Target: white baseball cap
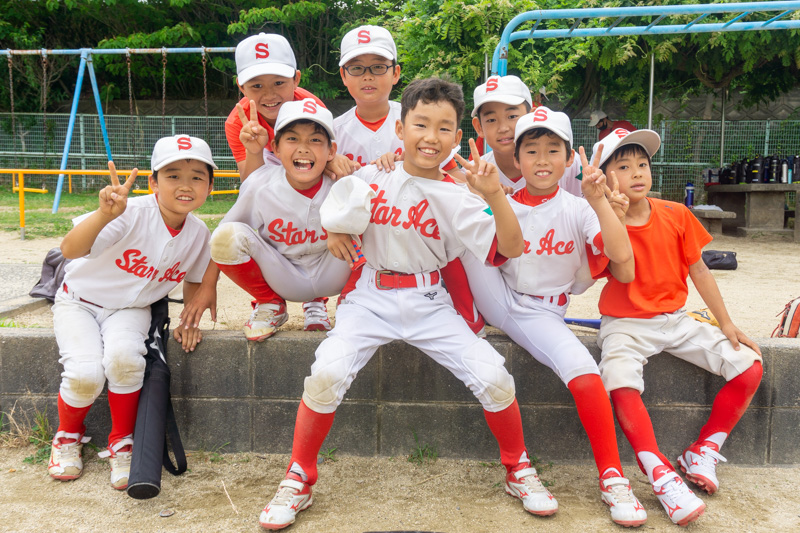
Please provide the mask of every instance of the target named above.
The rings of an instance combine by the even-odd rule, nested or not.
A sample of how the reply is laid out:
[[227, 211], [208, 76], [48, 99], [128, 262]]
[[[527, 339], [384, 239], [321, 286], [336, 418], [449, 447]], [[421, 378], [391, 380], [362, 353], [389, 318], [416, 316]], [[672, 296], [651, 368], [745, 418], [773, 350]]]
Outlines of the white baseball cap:
[[312, 98], [307, 98], [302, 100], [286, 102], [280, 106], [274, 129], [275, 134], [291, 123], [298, 120], [310, 120], [319, 124], [325, 129], [331, 140], [334, 140], [333, 118], [330, 111], [318, 103]]
[[530, 90], [519, 77], [512, 75], [505, 76], [490, 76], [485, 83], [475, 88], [474, 93], [474, 107], [471, 114], [472, 118], [476, 116], [480, 107], [484, 104], [490, 102], [498, 102], [510, 105], [517, 105], [527, 102], [529, 106], [532, 106], [532, 98]]
[[[652, 130], [644, 129], [638, 130], [631, 132], [623, 128], [616, 128], [609, 133], [604, 139], [594, 144], [592, 152], [592, 164], [598, 167], [602, 166], [611, 156], [616, 150], [623, 146], [634, 144], [641, 146], [647, 153], [652, 158], [660, 147], [661, 142], [659, 134]], [[600, 145], [603, 145], [603, 151], [599, 161], [594, 161], [598, 152]]]
[[590, 114], [590, 119], [589, 126], [592, 127], [596, 126], [599, 121], [607, 117], [607, 115], [604, 111], [600, 110], [601, 111], [595, 111]]
[[199, 138], [183, 134], [179, 134], [171, 137], [164, 137], [158, 140], [154, 146], [151, 158], [151, 171], [157, 171], [164, 167], [168, 164], [179, 160], [190, 159], [201, 161], [210, 165], [216, 170], [218, 168], [213, 161], [211, 149], [205, 141]]
[[289, 43], [283, 36], [276, 34], [259, 33], [258, 35], [251, 36], [245, 39], [238, 44], [235, 51], [235, 58], [237, 70], [237, 82], [242, 85], [254, 77], [267, 74], [277, 75], [288, 78], [295, 78], [297, 67], [295, 56]]
[[397, 60], [397, 51], [395, 43], [390, 32], [384, 28], [378, 26], [364, 25], [349, 31], [342, 40], [341, 47], [341, 58], [339, 64], [340, 68], [352, 59], [360, 55], [371, 54], [375, 54], [390, 60]]
[[527, 131], [537, 128], [543, 128], [552, 132], [562, 139], [568, 141], [570, 149], [573, 147], [573, 134], [569, 117], [565, 113], [552, 110], [544, 106], [540, 106], [519, 118], [516, 125], [515, 132], [515, 143]]

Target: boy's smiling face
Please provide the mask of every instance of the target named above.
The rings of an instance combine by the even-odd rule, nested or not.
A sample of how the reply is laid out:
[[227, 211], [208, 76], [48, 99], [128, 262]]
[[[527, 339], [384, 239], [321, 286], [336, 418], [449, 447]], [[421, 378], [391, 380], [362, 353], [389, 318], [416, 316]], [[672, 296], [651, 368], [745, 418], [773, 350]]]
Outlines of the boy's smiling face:
[[566, 168], [573, 163], [574, 150], [567, 151], [565, 141], [549, 130], [536, 138], [527, 131], [519, 140], [520, 146], [518, 158], [515, 158], [515, 165], [521, 172], [527, 183], [527, 190], [531, 195], [542, 196], [551, 194], [557, 190], [558, 182], [564, 174]]
[[456, 109], [449, 102], [441, 101], [425, 103], [421, 99], [406, 115], [404, 121], [396, 121], [396, 133], [404, 144], [405, 159], [403, 164], [405, 169], [409, 174], [430, 179], [441, 180], [440, 164], [450, 157], [451, 151], [460, 143], [462, 132], [458, 126]]
[[258, 113], [270, 124], [274, 126], [281, 105], [285, 102], [294, 101], [294, 93], [299, 83], [301, 75], [298, 70], [294, 78], [289, 78], [272, 74], [266, 74], [254, 77], [238, 87], [246, 98], [255, 101]]
[[610, 157], [605, 170], [607, 177], [613, 172], [619, 184], [619, 191], [628, 196], [631, 205], [645, 199], [652, 186], [652, 178], [650, 160], [643, 149], [627, 150], [620, 158], [616, 152]]
[[179, 229], [187, 214], [203, 205], [213, 187], [213, 183], [210, 178], [207, 164], [201, 161], [193, 159], [182, 159], [168, 164], [159, 170], [157, 180], [152, 174], [149, 179], [150, 187], [157, 196], [159, 207], [164, 220], [171, 228]]
[[336, 152], [336, 145], [331, 141], [322, 127], [312, 123], [290, 123], [286, 128], [281, 130], [281, 134], [277, 144], [273, 142], [273, 152], [280, 160], [286, 172], [287, 180], [293, 188], [300, 190], [309, 189], [318, 183], [328, 162], [332, 160]]
[[481, 105], [478, 116], [473, 118], [472, 122], [478, 135], [484, 138], [493, 151], [506, 155], [513, 155], [515, 146], [514, 141], [515, 126], [519, 118], [528, 112], [525, 103], [514, 105], [505, 104], [500, 102], [488, 102]]
[[[389, 98], [392, 88], [399, 81], [400, 71], [400, 66], [396, 65], [392, 68], [392, 61], [376, 54], [363, 54], [356, 57], [346, 63], [340, 70], [340, 75], [344, 84], [355, 101], [364, 104], [386, 102]], [[353, 67], [371, 67], [377, 65], [384, 65], [390, 68], [382, 75], [373, 74], [367, 69], [359, 76], [349, 74], [345, 69]]]

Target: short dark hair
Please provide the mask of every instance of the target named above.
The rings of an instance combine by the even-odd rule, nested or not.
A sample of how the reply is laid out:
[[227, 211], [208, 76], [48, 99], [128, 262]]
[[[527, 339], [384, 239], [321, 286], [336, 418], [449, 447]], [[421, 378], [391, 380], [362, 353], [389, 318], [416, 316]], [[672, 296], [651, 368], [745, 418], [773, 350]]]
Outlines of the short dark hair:
[[605, 173], [608, 165], [614, 161], [626, 157], [646, 157], [649, 165], [651, 164], [651, 160], [650, 156], [642, 146], [637, 144], [627, 144], [629, 145], [624, 145], [613, 152], [600, 167], [604, 174]]
[[566, 158], [569, 160], [571, 149], [569, 142], [561, 138], [549, 129], [539, 127], [528, 130], [519, 137], [515, 144], [515, 149], [514, 156], [516, 160], [519, 160], [519, 154], [522, 143], [528, 139], [534, 140], [546, 135], [550, 135], [554, 136], [564, 143], [566, 150]]
[[[213, 183], [214, 177], [214, 169], [210, 164], [206, 163], [205, 164], [209, 175], [209, 179], [210, 183]], [[159, 171], [157, 170], [158, 171], [153, 171], [152, 175], [155, 180], [157, 181], [158, 179], [158, 175]], [[187, 161], [189, 160], [188, 158]]]
[[280, 140], [289, 128], [299, 125], [314, 125], [314, 133], [323, 133], [327, 139], [330, 148], [332, 140], [326, 129], [320, 124], [318, 122], [306, 119], [298, 119], [287, 124], [275, 133], [274, 140], [275, 145], [277, 146]]
[[404, 124], [408, 112], [415, 107], [420, 101], [426, 104], [445, 102], [450, 104], [454, 109], [457, 115], [456, 126], [459, 126], [465, 109], [465, 105], [462, 86], [439, 78], [433, 77], [425, 79], [415, 80], [408, 85], [403, 92], [401, 99], [401, 120]]
[[[481, 108], [486, 104], [482, 104], [478, 109], [476, 115], [478, 118], [480, 123], [482, 124], [481, 112]], [[526, 100], [521, 103], [525, 104], [526, 114], [531, 111], [531, 106]]]

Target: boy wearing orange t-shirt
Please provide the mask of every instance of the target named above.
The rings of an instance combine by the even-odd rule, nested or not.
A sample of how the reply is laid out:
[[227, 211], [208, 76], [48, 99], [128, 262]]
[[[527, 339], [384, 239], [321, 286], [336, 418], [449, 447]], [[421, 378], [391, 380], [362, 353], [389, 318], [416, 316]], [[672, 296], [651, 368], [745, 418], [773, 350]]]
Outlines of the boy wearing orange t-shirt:
[[[235, 56], [237, 71], [237, 83], [244, 96], [231, 112], [225, 123], [226, 138], [233, 153], [242, 182], [255, 170], [264, 164], [280, 166], [281, 162], [271, 151], [275, 123], [281, 105], [285, 102], [313, 98], [319, 106], [325, 107], [322, 101], [308, 91], [299, 87], [301, 73], [297, 68], [296, 59], [289, 43], [282, 35], [261, 33], [242, 40], [237, 46]], [[251, 118], [251, 106], [257, 106], [257, 123], [252, 124], [250, 136], [264, 147], [263, 154], [253, 154], [247, 151], [240, 137], [243, 125], [240, 115]], [[359, 167], [343, 156], [339, 155], [326, 165], [326, 174], [334, 178], [346, 175]]]
[[[598, 304], [603, 318], [597, 342], [602, 351], [599, 367], [605, 385], [612, 399], [617, 420], [635, 452], [640, 468], [647, 475], [660, 502], [674, 523], [684, 525], [697, 519], [705, 511], [705, 505], [685, 484], [658, 448], [651, 421], [641, 398], [644, 389], [643, 368], [650, 356], [664, 351], [722, 377], [727, 381], [714, 400], [710, 416], [696, 441], [683, 451], [678, 461], [688, 480], [711, 495], [719, 488], [715, 468], [718, 461], [725, 461], [719, 451], [730, 432], [746, 410], [761, 380], [762, 366], [760, 348], [733, 324], [712, 274], [701, 259], [701, 250], [713, 239], [683, 204], [646, 197], [652, 182], [650, 159], [661, 145], [658, 134], [650, 130], [629, 131], [619, 128], [595, 145], [595, 155], [602, 143], [602, 155], [593, 163], [619, 182], [619, 191], [628, 196], [630, 203], [625, 219], [635, 259], [635, 281], [622, 284], [609, 275]], [[720, 324], [719, 328], [693, 319], [683, 311], [688, 293], [687, 276], [691, 278], [700, 295]]]

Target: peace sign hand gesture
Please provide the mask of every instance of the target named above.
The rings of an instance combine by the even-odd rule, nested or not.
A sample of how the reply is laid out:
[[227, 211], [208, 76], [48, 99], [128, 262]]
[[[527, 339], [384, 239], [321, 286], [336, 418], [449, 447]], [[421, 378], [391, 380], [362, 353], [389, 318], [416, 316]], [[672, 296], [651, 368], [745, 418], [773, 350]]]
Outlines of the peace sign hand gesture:
[[[611, 194], [611, 190], [608, 187], [606, 177], [602, 170], [596, 166], [590, 165], [583, 146], [580, 146], [579, 151], [581, 160], [583, 176], [581, 186], [582, 192], [587, 201], [591, 204], [605, 198]], [[598, 151], [594, 158], [595, 161], [599, 161], [601, 157], [604, 145], [600, 144]]]
[[626, 214], [629, 207], [629, 198], [623, 193], [619, 193], [619, 182], [614, 171], [611, 171], [608, 182], [611, 186], [610, 190], [606, 186], [606, 196], [615, 214], [624, 225], [626, 218]]
[[127, 204], [127, 198], [129, 193], [132, 188], [138, 173], [138, 169], [133, 169], [130, 175], [123, 185], [120, 183], [114, 163], [109, 161], [108, 166], [110, 174], [111, 185], [104, 187], [99, 193], [99, 212], [110, 220], [117, 218], [125, 211]]
[[249, 106], [250, 114], [249, 121], [241, 104], [237, 103], [236, 106], [238, 116], [243, 126], [240, 132], [239, 138], [247, 151], [256, 154], [261, 154], [267, 144], [269, 137], [267, 130], [259, 124], [257, 107], [254, 100], [249, 100]]
[[482, 159], [473, 138], [469, 138], [469, 144], [472, 157], [472, 161], [467, 161], [458, 154], [455, 154], [454, 158], [462, 167], [466, 175], [467, 181], [470, 187], [486, 199], [491, 195], [499, 192], [504, 195], [504, 191], [500, 183], [499, 173], [496, 167], [487, 161]]

